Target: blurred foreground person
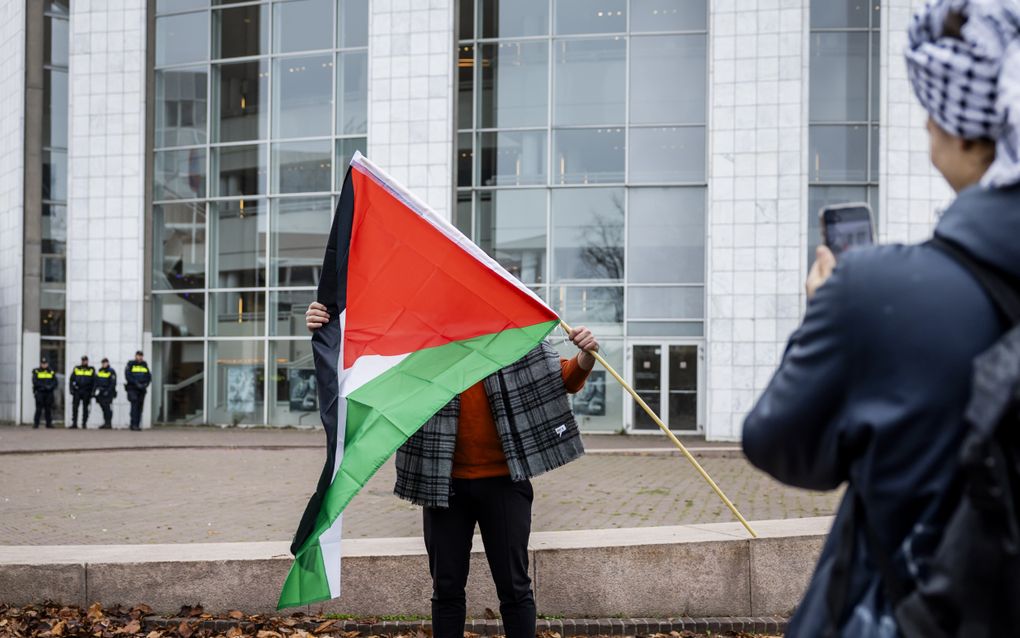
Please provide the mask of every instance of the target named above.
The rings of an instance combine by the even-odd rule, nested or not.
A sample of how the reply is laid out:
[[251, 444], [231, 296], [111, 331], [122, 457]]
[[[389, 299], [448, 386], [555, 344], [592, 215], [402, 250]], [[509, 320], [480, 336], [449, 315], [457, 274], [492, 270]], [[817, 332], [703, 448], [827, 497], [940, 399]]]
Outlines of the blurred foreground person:
[[1016, 524], [1020, 470], [1020, 433], [1014, 394], [1020, 373], [1020, 332], [1005, 334], [1020, 318], [1020, 84], [1020, 3], [939, 0], [926, 6], [910, 26], [907, 64], [916, 95], [927, 110], [932, 161], [958, 195], [937, 225], [934, 240], [921, 245], [862, 248], [840, 255], [838, 266], [830, 250], [820, 246], [806, 284], [808, 303], [803, 323], [791, 338], [781, 366], [743, 425], [743, 448], [752, 463], [785, 483], [818, 491], [849, 485], [807, 592], [790, 624], [787, 636], [912, 637], [1017, 635], [1020, 630], [1020, 539]]

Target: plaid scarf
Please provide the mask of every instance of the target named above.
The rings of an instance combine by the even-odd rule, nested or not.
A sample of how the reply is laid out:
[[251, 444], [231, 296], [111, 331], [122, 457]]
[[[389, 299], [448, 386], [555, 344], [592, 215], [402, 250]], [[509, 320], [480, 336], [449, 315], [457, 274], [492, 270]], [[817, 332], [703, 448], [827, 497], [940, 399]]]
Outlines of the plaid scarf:
[[[905, 53], [909, 77], [919, 101], [943, 130], [965, 139], [990, 139], [996, 143], [996, 158], [980, 182], [987, 187], [1003, 187], [1020, 182], [1020, 0], [932, 0], [915, 16], [908, 33], [909, 45]], [[946, 17], [951, 11], [960, 13], [967, 19], [961, 30], [962, 39], [944, 36], [943, 28]]]
[[[488, 377], [483, 382], [512, 479], [522, 481], [559, 467], [581, 456], [584, 452], [579, 430], [570, 408], [563, 382], [559, 354], [544, 341], [519, 360]], [[428, 420], [396, 453], [397, 478], [394, 493], [399, 497], [421, 506], [448, 507], [460, 408], [459, 395]]]

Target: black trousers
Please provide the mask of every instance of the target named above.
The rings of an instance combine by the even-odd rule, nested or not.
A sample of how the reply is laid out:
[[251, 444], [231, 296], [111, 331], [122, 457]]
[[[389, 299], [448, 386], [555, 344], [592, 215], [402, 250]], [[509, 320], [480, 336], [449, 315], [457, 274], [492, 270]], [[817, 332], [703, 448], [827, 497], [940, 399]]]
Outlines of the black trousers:
[[79, 405], [80, 403], [82, 407], [82, 428], [85, 428], [88, 420], [91, 399], [91, 395], [78, 395], [73, 395], [72, 416], [72, 425], [77, 425], [78, 421]]
[[530, 482], [512, 482], [509, 477], [479, 479], [454, 479], [449, 509], [424, 507], [424, 534], [433, 584], [432, 611], [433, 634], [435, 638], [463, 638], [466, 613], [465, 588], [469, 571], [470, 552], [476, 522], [479, 527], [486, 555], [500, 602], [500, 610], [507, 638], [536, 638], [536, 609], [528, 568], [528, 544], [530, 535], [533, 492]]
[[113, 397], [100, 397], [95, 398], [102, 411], [105, 426], [110, 426], [112, 423], [112, 405]]
[[135, 429], [139, 429], [142, 415], [142, 411], [146, 393], [146, 391], [128, 390], [128, 399], [130, 403], [130, 428]]
[[52, 416], [53, 398], [52, 393], [41, 393], [35, 395], [35, 400], [34, 427], [39, 427], [41, 418], [45, 419], [45, 426], [48, 428], [52, 427]]

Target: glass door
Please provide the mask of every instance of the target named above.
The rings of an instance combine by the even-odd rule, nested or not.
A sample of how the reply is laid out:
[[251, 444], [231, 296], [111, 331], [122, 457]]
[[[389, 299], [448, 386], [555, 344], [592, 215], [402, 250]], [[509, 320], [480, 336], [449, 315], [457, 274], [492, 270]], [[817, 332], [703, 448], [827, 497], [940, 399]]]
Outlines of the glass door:
[[[671, 430], [690, 432], [700, 430], [699, 389], [701, 346], [692, 344], [657, 344], [631, 344], [631, 384], [637, 393]], [[645, 431], [658, 430], [657, 426], [636, 401], [631, 400], [630, 427], [633, 431]]]
[[[660, 418], [665, 418], [661, 411], [663, 382], [662, 375], [662, 345], [633, 345], [632, 350], [632, 356], [633, 364], [631, 385], [637, 393]], [[659, 428], [637, 402], [632, 400], [632, 428], [636, 430], [655, 430]]]

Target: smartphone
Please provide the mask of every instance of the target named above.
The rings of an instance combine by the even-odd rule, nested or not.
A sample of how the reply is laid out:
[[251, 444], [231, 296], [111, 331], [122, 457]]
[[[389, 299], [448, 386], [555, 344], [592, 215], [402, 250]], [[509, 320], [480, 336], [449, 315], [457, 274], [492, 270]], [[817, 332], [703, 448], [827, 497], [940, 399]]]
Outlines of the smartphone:
[[866, 246], [874, 244], [874, 227], [871, 209], [866, 203], [849, 203], [825, 206], [819, 211], [820, 225], [823, 242], [833, 253], [837, 257], [848, 249], [860, 246]]

